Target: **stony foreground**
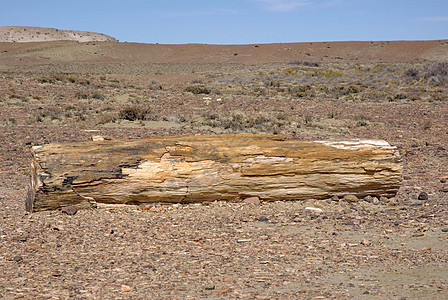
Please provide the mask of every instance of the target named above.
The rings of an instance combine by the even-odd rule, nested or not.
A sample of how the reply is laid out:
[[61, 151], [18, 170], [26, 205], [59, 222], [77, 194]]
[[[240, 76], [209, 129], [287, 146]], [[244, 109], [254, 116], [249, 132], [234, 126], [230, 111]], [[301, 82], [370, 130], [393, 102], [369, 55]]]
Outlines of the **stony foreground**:
[[2, 212], [1, 259], [0, 287], [6, 298], [49, 299], [75, 298], [80, 299], [98, 298], [113, 299], [148, 298], [164, 299], [207, 298], [281, 299], [292, 298], [373, 298], [444, 299], [448, 294], [448, 265], [447, 256], [448, 226], [445, 207], [417, 199], [412, 205], [376, 205], [363, 201], [356, 203], [329, 201], [301, 201], [254, 204], [215, 202], [208, 204], [172, 205], [155, 205], [144, 210], [133, 207], [116, 209], [102, 208], [79, 211], [72, 216], [56, 211], [25, 214], [19, 204], [24, 195], [23, 191], [2, 190], [7, 197], [2, 200], [6, 207]]

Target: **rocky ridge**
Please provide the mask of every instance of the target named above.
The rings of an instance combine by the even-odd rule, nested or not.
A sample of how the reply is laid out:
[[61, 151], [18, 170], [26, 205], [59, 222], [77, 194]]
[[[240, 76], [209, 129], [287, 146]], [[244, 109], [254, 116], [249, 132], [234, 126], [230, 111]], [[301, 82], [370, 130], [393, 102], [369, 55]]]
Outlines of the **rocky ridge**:
[[117, 42], [116, 38], [103, 34], [94, 32], [70, 30], [61, 30], [53, 28], [32, 27], [20, 26], [5, 26], [0, 28], [0, 42], [31, 42], [54, 41], [66, 40], [82, 42], [98, 41], [113, 42]]

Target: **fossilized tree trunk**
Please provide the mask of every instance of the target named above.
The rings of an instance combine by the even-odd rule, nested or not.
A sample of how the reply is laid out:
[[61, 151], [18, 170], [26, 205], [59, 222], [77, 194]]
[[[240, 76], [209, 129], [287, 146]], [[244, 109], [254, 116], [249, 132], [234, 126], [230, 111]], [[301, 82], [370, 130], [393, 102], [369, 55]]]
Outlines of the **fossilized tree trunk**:
[[138, 140], [122, 140], [51, 144], [33, 147], [33, 154], [30, 191], [26, 201], [28, 211], [55, 209], [68, 205], [87, 207], [92, 203], [136, 204], [154, 202], [194, 202], [220, 200], [237, 201], [252, 196], [257, 196], [262, 200], [322, 199], [337, 195], [353, 194], [359, 196], [371, 195], [382, 196], [394, 196], [399, 188], [402, 170], [398, 150], [386, 142], [374, 140], [330, 141], [309, 142], [285, 139], [281, 136], [257, 135], [214, 135], [204, 136], [164, 137]]

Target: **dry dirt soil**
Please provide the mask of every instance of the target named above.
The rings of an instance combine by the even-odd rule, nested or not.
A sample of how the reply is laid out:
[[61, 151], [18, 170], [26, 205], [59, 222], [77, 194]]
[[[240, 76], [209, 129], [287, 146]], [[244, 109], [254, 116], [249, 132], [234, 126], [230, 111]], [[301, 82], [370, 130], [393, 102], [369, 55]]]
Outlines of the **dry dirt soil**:
[[[6, 299], [344, 299], [448, 299], [448, 40], [419, 42], [384, 42], [316, 43], [228, 46], [206, 45], [155, 45], [89, 42], [0, 43], [0, 294]], [[60, 211], [26, 213], [24, 204], [29, 178], [30, 147], [44, 143], [86, 141], [95, 134], [120, 139], [173, 135], [237, 133], [282, 133], [288, 137], [302, 140], [363, 138], [384, 139], [399, 148], [404, 166], [402, 186], [394, 199], [375, 204], [364, 200], [351, 203], [335, 199], [260, 203], [256, 204], [212, 202], [202, 204], [157, 204], [144, 207], [94, 208], [67, 215]], [[307, 207], [321, 208], [321, 213], [304, 209]]]

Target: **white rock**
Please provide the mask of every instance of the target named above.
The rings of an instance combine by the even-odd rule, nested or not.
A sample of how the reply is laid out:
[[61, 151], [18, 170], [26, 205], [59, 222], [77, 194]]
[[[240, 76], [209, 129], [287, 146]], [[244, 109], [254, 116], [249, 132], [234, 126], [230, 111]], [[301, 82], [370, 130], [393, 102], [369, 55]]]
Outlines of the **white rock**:
[[308, 210], [318, 212], [323, 212], [323, 210], [319, 208], [311, 207], [306, 207], [305, 210]]
[[91, 138], [92, 141], [104, 141], [105, 139], [103, 136], [99, 135], [93, 135]]

